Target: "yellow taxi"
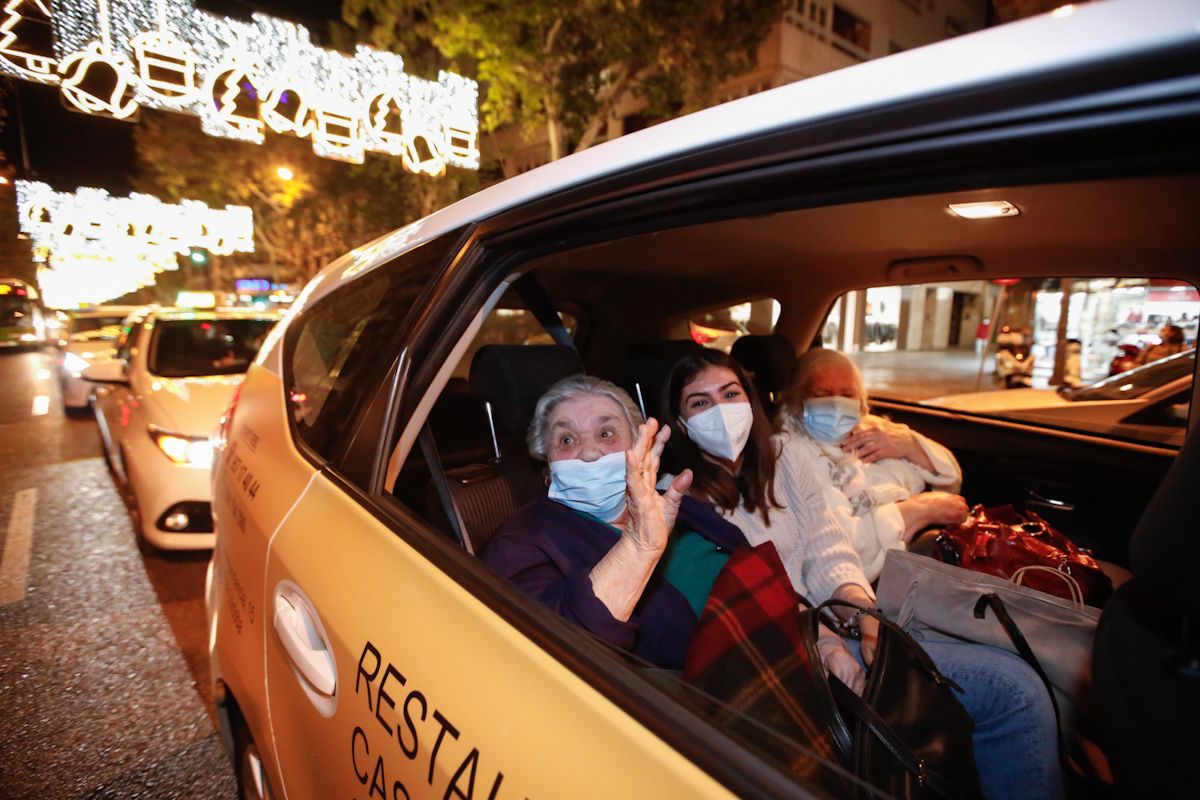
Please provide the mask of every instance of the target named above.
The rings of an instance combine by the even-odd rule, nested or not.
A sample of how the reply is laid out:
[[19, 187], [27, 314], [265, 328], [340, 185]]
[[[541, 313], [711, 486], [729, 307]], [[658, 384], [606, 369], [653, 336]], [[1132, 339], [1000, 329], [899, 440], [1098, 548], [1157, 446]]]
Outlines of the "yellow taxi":
[[[527, 457], [523, 437], [536, 396], [559, 374], [585, 370], [625, 386], [654, 415], [666, 368], [694, 342], [690, 331], [734, 318], [741, 341], [797, 353], [816, 341], [851, 352], [867, 377], [875, 407], [948, 445], [965, 468], [964, 494], [978, 503], [1022, 497], [1110, 560], [1124, 564], [1131, 529], [1180, 448], [1125, 425], [1120, 431], [949, 410], [919, 402], [985, 376], [971, 338], [985, 312], [1031, 309], [1055, 290], [1066, 327], [1107, 363], [1097, 326], [1137, 295], [1146, 314], [1159, 281], [1194, 287], [1200, 274], [1200, 98], [1200, 6], [1159, 0], [1146, 3], [1096, 3], [958, 38], [772, 90], [625, 136], [501, 183], [343, 256], [312, 280], [261, 349], [224, 417], [212, 471], [216, 540], [207, 587], [214, 695], [243, 796], [303, 798], [826, 797], [820, 780], [797, 777], [712, 721], [674, 674], [648, 668], [531, 602], [475, 557], [503, 518], [546, 490], [542, 468]], [[778, 397], [789, 355], [755, 370], [766, 398]], [[1173, 425], [1196, 429], [1200, 413], [1189, 386]]]

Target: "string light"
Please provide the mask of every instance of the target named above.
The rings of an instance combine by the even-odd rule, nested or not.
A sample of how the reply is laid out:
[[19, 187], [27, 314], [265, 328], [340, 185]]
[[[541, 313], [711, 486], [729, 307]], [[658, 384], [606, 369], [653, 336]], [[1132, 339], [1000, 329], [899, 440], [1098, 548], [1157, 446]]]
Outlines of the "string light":
[[82, 188], [73, 193], [58, 192], [42, 182], [15, 181], [20, 230], [29, 237], [48, 306], [72, 307], [82, 303], [102, 302], [152, 283], [159, 272], [177, 268], [176, 256], [190, 253], [193, 248], [202, 248], [216, 255], [253, 251], [253, 216], [250, 207], [236, 206], [214, 209], [199, 201], [185, 200], [178, 204], [167, 204], [151, 196], [136, 193], [126, 197], [111, 197], [104, 189]]
[[[478, 87], [474, 80], [443, 71], [435, 82], [405, 74], [402, 56], [358, 45], [353, 57], [314, 46], [306, 27], [256, 13], [247, 22], [218, 16], [196, 9], [193, 0], [8, 0], [0, 13], [0, 73], [60, 86], [67, 103], [86, 113], [131, 120], [142, 106], [198, 116], [205, 134], [261, 144], [266, 129], [311, 140], [316, 155], [361, 164], [367, 151], [400, 157], [410, 171], [431, 176], [443, 175], [448, 165], [479, 169]], [[49, 23], [53, 26], [54, 54], [37, 53], [30, 26]]]

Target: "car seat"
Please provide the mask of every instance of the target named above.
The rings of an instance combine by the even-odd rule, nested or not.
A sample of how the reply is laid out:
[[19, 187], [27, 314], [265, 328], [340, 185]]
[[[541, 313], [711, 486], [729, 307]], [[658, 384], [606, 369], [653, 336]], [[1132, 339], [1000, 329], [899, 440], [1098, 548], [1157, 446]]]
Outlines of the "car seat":
[[702, 347], [691, 339], [681, 340], [663, 340], [634, 343], [627, 351], [623, 385], [639, 405], [646, 416], [664, 421], [664, 395], [670, 370], [677, 361], [690, 352]]
[[1195, 427], [1143, 513], [1130, 539], [1130, 565], [1134, 577], [1117, 589], [1104, 608], [1097, 631], [1093, 657], [1094, 684], [1106, 750], [1119, 794], [1128, 797], [1162, 797], [1191, 796], [1196, 791], [1192, 760], [1200, 750], [1200, 595], [1196, 590], [1195, 571], [1200, 560], [1200, 526], [1193, 496], [1200, 481], [1200, 429]]
[[761, 403], [769, 415], [773, 415], [780, 402], [789, 377], [796, 360], [795, 348], [788, 338], [780, 334], [749, 335], [738, 338], [731, 348], [730, 355], [750, 373]]
[[430, 486], [428, 508], [440, 510], [440, 522], [460, 534], [463, 546], [476, 555], [497, 527], [520, 508], [545, 493], [546, 485], [542, 465], [527, 454], [524, 438], [538, 400], [552, 384], [565, 377], [584, 372], [583, 364], [574, 348], [557, 345], [488, 345], [479, 349], [472, 360], [469, 381], [472, 395], [484, 401], [486, 413], [492, 425], [493, 455], [485, 461], [445, 471], [438, 498], [432, 495], [437, 486]]

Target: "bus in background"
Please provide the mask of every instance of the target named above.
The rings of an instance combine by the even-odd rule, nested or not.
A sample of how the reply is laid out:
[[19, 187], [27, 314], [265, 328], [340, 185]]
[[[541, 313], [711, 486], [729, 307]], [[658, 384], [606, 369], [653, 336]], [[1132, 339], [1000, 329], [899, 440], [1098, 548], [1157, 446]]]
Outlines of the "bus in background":
[[46, 343], [46, 328], [42, 306], [36, 289], [23, 281], [16, 279], [0, 279], [0, 348], [38, 348]]

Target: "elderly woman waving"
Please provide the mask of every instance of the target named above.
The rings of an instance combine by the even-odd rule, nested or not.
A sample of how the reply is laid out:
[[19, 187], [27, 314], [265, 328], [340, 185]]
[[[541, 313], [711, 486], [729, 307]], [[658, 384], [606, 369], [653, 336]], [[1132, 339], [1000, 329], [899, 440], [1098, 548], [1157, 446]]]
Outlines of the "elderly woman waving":
[[963, 473], [950, 450], [905, 426], [867, 413], [866, 394], [860, 374], [852, 361], [840, 352], [815, 347], [799, 358], [791, 375], [780, 414], [783, 426], [791, 435], [785, 445], [819, 483], [826, 503], [839, 518], [862, 562], [865, 575], [872, 581], [878, 578], [888, 549], [906, 549], [920, 532], [931, 526], [954, 524], [965, 520], [968, 510], [965, 500], [957, 494]]
[[739, 529], [717, 515], [710, 506], [686, 496], [693, 479], [690, 470], [679, 474], [661, 496], [655, 489], [659, 460], [670, 431], [652, 419], [644, 422], [632, 400], [619, 386], [579, 374], [559, 381], [538, 401], [527, 438], [531, 455], [548, 462], [549, 496], [524, 507], [500, 527], [482, 554], [484, 562], [534, 599], [600, 637], [665, 668], [681, 669], [688, 644], [710, 590], [730, 551], [747, 544]]

